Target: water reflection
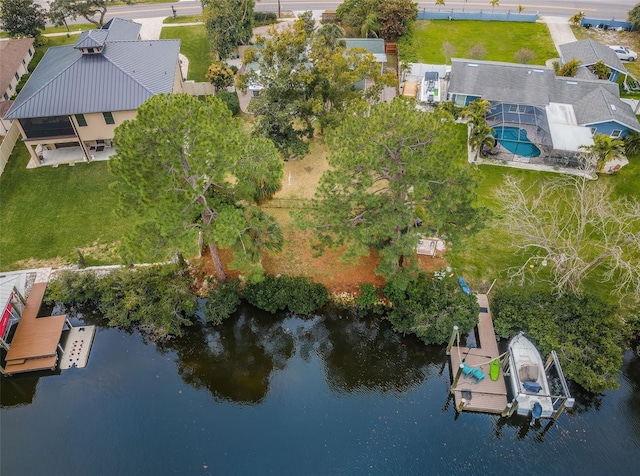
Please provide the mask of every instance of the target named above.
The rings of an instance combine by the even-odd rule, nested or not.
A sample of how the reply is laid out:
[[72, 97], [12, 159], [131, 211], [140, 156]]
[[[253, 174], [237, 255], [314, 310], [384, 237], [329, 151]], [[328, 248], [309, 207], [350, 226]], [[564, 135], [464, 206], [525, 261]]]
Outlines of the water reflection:
[[388, 323], [379, 319], [355, 318], [333, 312], [328, 312], [302, 335], [301, 347], [306, 354], [312, 346], [324, 362], [325, 376], [330, 388], [337, 393], [350, 392], [372, 391], [384, 393], [393, 392], [402, 393], [422, 383], [430, 374], [438, 369], [437, 362], [443, 358], [438, 358], [416, 339], [404, 337], [393, 331]]
[[221, 325], [213, 328], [196, 325], [188, 328], [184, 337], [158, 346], [161, 352], [171, 351], [176, 353], [178, 372], [183, 381], [196, 388], [208, 390], [216, 400], [224, 400], [244, 404], [259, 404], [268, 393], [270, 377], [273, 371], [284, 369], [288, 360], [294, 355], [295, 341], [289, 330], [284, 327], [282, 320], [265, 313], [260, 313], [244, 307], [236, 318], [230, 319]]

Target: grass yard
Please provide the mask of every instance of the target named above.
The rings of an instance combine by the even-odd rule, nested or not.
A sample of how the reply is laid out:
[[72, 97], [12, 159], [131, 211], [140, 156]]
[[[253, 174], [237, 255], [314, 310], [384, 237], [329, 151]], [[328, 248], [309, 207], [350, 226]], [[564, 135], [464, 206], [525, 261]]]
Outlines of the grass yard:
[[450, 42], [455, 48], [454, 57], [469, 57], [468, 53], [470, 48], [477, 45], [483, 45], [487, 52], [486, 58], [477, 58], [495, 61], [515, 62], [514, 54], [522, 48], [528, 48], [536, 54], [532, 64], [544, 65], [547, 60], [558, 56], [546, 24], [532, 23], [470, 21], [440, 21], [423, 20], [414, 22], [412, 35], [400, 38], [399, 46], [401, 61], [430, 63], [431, 64], [445, 64], [445, 56], [442, 49], [443, 42]]
[[212, 61], [209, 43], [204, 25], [195, 25], [197, 26], [167, 27], [162, 29], [160, 39], [181, 39], [181, 53], [185, 55], [189, 61], [188, 79], [198, 82], [203, 82], [207, 81], [205, 75]]
[[26, 165], [30, 157], [23, 144], [18, 143], [0, 179], [0, 222], [4, 231], [0, 237], [0, 270], [6, 270], [30, 268], [44, 262], [50, 264], [71, 264], [77, 261], [76, 247], [82, 250], [88, 265], [103, 264], [117, 264], [119, 260], [115, 252], [116, 245], [130, 224], [115, 216], [116, 199], [107, 186], [112, 180], [105, 161], [86, 164], [78, 164], [73, 167], [62, 165], [56, 168], [44, 167], [26, 170]]
[[182, 16], [178, 15], [177, 17], [170, 16], [164, 19], [163, 22], [165, 24], [171, 24], [190, 23], [203, 22], [202, 14], [196, 15], [186, 15]]

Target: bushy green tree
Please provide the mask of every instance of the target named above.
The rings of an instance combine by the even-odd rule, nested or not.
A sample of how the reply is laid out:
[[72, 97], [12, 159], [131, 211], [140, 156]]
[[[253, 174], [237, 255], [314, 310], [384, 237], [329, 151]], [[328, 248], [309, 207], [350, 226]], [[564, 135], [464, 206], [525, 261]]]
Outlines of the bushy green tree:
[[[396, 85], [395, 75], [390, 72], [382, 73], [374, 57], [363, 50], [345, 50], [343, 46], [326, 42], [323, 36], [309, 36], [304, 28], [304, 21], [298, 19], [291, 28], [280, 31], [272, 30], [269, 38], [258, 37], [257, 43], [260, 49], [249, 49], [243, 60], [246, 64], [257, 62], [258, 68], [238, 76], [238, 87], [245, 92], [251, 83], [262, 85], [261, 94], [250, 102], [249, 111], [256, 115], [255, 134], [271, 138], [285, 158], [303, 156], [308, 150], [307, 140], [313, 136], [315, 131], [314, 123], [319, 123], [321, 129], [334, 122], [350, 107], [364, 103], [379, 101], [382, 88], [386, 85]], [[366, 89], [358, 89], [353, 86], [367, 79], [370, 84]]]
[[[118, 194], [122, 212], [127, 216], [134, 216], [139, 222], [132, 233], [124, 237], [126, 259], [166, 259], [178, 250], [194, 254], [198, 253], [199, 238], [209, 249], [219, 281], [225, 281], [225, 274], [218, 252], [219, 247], [233, 249], [234, 259], [231, 265], [253, 275], [260, 272], [259, 257], [262, 250], [279, 249], [282, 245], [282, 232], [270, 217], [256, 208], [256, 202], [268, 196], [278, 189], [282, 176], [283, 165], [277, 150], [267, 138], [251, 139], [223, 102], [215, 96], [203, 100], [184, 94], [165, 94], [152, 97], [139, 108], [136, 118], [117, 126], [114, 137], [117, 153], [109, 162], [109, 170], [119, 180], [113, 184], [113, 190]], [[257, 240], [255, 235], [268, 231]]]
[[628, 20], [634, 27], [639, 28], [640, 26], [640, 3], [637, 3], [628, 13]]
[[369, 253], [371, 247], [377, 249], [381, 257], [377, 272], [389, 279], [412, 265], [413, 260], [404, 259], [413, 256], [421, 231], [414, 227], [418, 207], [425, 210], [424, 224], [438, 234], [445, 234], [453, 241], [480, 228], [487, 212], [472, 205], [475, 201], [475, 183], [467, 168], [456, 165], [456, 154], [465, 152], [451, 148], [451, 137], [456, 134], [454, 122], [444, 116], [425, 113], [417, 110], [410, 102], [397, 99], [390, 104], [378, 104], [357, 114], [348, 115], [338, 127], [327, 135], [330, 169], [323, 174], [311, 209], [299, 218], [299, 225], [312, 228], [319, 248], [347, 245], [347, 256], [355, 257]]
[[466, 334], [477, 324], [479, 308], [475, 296], [469, 296], [461, 291], [455, 280], [448, 278], [441, 279], [431, 278], [421, 272], [407, 284], [403, 283], [398, 283], [392, 280], [384, 286], [383, 291], [386, 297], [391, 301], [392, 305], [388, 318], [396, 330], [403, 333], [410, 333], [414, 334], [428, 344], [441, 344], [446, 342], [450, 336], [454, 325], [458, 326], [460, 333]]
[[239, 45], [248, 43], [253, 34], [253, 12], [255, 4], [255, 0], [201, 0], [203, 8], [203, 17], [212, 49], [217, 53], [220, 59], [226, 59]]
[[28, 37], [37, 38], [46, 25], [46, 15], [39, 5], [35, 4], [33, 0], [3, 0], [0, 4], [0, 23], [3, 29], [7, 31], [8, 35], [13, 38]]
[[234, 81], [234, 72], [225, 62], [219, 61], [214, 61], [209, 67], [205, 76], [213, 85], [217, 91], [223, 90], [233, 85]]
[[[67, 19], [76, 19], [80, 16], [100, 29], [104, 24], [104, 20], [109, 4], [114, 4], [113, 0], [88, 0], [84, 1], [72, 0], [53, 0], [50, 5], [49, 17], [57, 26], [61, 26]], [[126, 0], [126, 3], [131, 4], [135, 2], [132, 0]]]
[[623, 329], [616, 307], [591, 296], [578, 297], [574, 294], [567, 294], [559, 297], [547, 292], [534, 292], [521, 287], [498, 289], [491, 301], [495, 330], [501, 337], [510, 337], [523, 330], [536, 344], [544, 359], [553, 349], [557, 352], [565, 375], [591, 392], [601, 392], [605, 390], [618, 388], [616, 377], [622, 363], [622, 351]]
[[367, 34], [373, 32], [379, 32], [381, 37], [388, 41], [396, 41], [398, 37], [406, 33], [410, 25], [417, 17], [418, 5], [410, 0], [347, 0], [338, 6], [336, 13], [343, 24], [357, 32], [361, 32], [362, 36], [368, 36]]

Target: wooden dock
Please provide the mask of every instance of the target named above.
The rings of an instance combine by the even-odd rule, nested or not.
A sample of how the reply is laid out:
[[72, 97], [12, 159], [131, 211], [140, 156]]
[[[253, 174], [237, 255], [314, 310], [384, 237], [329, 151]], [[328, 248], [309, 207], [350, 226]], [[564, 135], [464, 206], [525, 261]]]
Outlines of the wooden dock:
[[60, 339], [66, 320], [66, 315], [37, 318], [46, 288], [47, 283], [35, 283], [33, 285], [20, 320], [18, 324], [5, 359], [6, 360], [5, 373], [9, 375], [22, 372], [51, 369], [56, 368], [58, 357], [57, 351]]
[[[486, 377], [478, 382], [475, 377], [461, 375], [456, 386], [452, 388], [456, 408], [465, 411], [471, 411], [489, 413], [502, 413], [507, 406], [507, 389], [505, 379], [502, 371], [497, 381], [492, 381], [489, 375], [490, 365], [489, 361], [496, 358], [500, 355], [497, 344], [487, 296], [483, 294], [478, 294], [477, 299], [480, 307], [478, 327], [478, 334], [479, 340], [477, 348], [471, 348], [452, 346], [450, 353], [451, 372], [454, 382], [462, 360], [470, 367], [480, 367]], [[466, 402], [461, 406], [463, 398]]]

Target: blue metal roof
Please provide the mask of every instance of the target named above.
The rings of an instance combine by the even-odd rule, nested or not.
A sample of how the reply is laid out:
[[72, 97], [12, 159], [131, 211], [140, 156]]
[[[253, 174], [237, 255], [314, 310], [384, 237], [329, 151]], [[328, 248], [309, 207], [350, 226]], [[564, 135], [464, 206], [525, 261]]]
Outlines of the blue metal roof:
[[124, 41], [112, 41], [110, 33], [101, 54], [83, 54], [72, 45], [50, 48], [26, 84], [5, 116], [8, 119], [30, 118], [137, 109], [144, 101], [155, 94], [172, 92], [179, 61], [180, 40]]

